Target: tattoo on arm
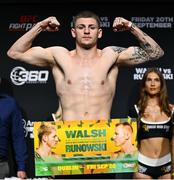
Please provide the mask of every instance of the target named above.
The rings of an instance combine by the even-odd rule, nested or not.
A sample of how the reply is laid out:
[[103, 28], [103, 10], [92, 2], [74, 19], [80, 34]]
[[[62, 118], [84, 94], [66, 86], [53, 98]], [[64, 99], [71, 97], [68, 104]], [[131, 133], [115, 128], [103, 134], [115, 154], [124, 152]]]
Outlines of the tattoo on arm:
[[146, 51], [139, 47], [134, 47], [134, 53], [133, 53], [131, 58], [130, 59], [130, 60], [136, 62], [134, 63], [143, 62], [150, 60], [150, 58]]
[[[152, 39], [148, 39], [150, 38], [145, 32], [141, 32], [143, 33], [143, 36], [142, 37], [136, 36], [135, 36], [138, 41], [139, 41], [140, 45], [141, 48], [139, 48], [140, 52], [139, 53], [141, 54], [143, 50], [144, 50], [146, 54], [146, 58], [148, 55], [148, 59], [146, 60], [154, 60], [160, 58], [164, 53], [160, 46]], [[136, 25], [132, 23], [132, 25], [130, 31], [134, 31], [136, 26]], [[138, 53], [137, 51], [135, 52]], [[135, 49], [137, 50], [139, 49]]]
[[115, 46], [109, 46], [110, 48], [114, 50], [114, 52], [118, 52], [119, 53], [125, 50], [126, 48]]
[[149, 54], [150, 58], [149, 60], [152, 60], [157, 58], [161, 56], [161, 49], [158, 47], [157, 46], [153, 47], [148, 43], [147, 42], [145, 43], [140, 43], [140, 45], [142, 48], [143, 50], [144, 48], [144, 52], [145, 51]]
[[[140, 47], [134, 47], [134, 53], [132, 54], [132, 58], [129, 59], [131, 60], [135, 60], [135, 62], [143, 62], [151, 60], [154, 60], [160, 57], [161, 57], [161, 48], [158, 46], [152, 47], [148, 42], [147, 43], [143, 37], [143, 41], [140, 42]], [[145, 34], [144, 32], [145, 36], [148, 36]]]
[[149, 55], [149, 60], [151, 60], [158, 59], [163, 53], [161, 49], [157, 44], [155, 45], [154, 46], [147, 42], [146, 38], [144, 37], [148, 36], [145, 32], [144, 34], [143, 32], [144, 36], [140, 42], [140, 38], [139, 40], [141, 48]]

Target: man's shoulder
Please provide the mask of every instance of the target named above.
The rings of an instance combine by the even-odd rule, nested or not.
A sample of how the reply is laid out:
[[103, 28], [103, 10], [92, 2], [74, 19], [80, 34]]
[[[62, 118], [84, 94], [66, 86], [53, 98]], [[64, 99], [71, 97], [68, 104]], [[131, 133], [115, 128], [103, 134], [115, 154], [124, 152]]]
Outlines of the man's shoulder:
[[126, 48], [118, 46], [114, 46], [110, 45], [112, 46], [108, 46], [103, 49], [104, 50], [108, 50], [109, 51], [110, 50], [115, 52], [116, 53], [120, 53], [125, 50], [126, 50]]
[[100, 50], [103, 51], [108, 51], [113, 50], [112, 46], [109, 46], [105, 47], [102, 49]]
[[63, 52], [67, 52], [71, 51], [66, 48], [62, 46], [53, 46], [48, 48], [52, 50], [52, 51], [56, 51], [57, 52], [58, 51]]
[[15, 105], [16, 103], [16, 102], [15, 98], [7, 94], [0, 94], [0, 101], [3, 102], [8, 103], [8, 105]]
[[97, 49], [102, 52], [100, 53], [103, 55], [108, 55], [106, 56], [110, 55], [113, 56], [114, 54], [114, 56], [118, 55], [118, 52], [114, 50], [115, 49], [111, 47], [113, 46], [108, 46], [106, 47], [102, 48], [104, 49]]
[[125, 47], [123, 50], [123, 48], [115, 46], [108, 46], [106, 47], [101, 50], [103, 54], [112, 54], [110, 55], [118, 56], [120, 52], [121, 53], [124, 49], [125, 50]]

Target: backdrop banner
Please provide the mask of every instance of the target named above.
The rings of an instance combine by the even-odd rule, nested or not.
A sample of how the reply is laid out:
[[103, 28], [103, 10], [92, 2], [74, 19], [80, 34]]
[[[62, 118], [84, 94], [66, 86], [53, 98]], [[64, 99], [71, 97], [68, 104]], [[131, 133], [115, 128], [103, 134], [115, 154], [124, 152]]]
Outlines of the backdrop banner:
[[[35, 163], [35, 175], [38, 176], [63, 175], [78, 174], [90, 174], [109, 173], [120, 172], [124, 173], [129, 172], [135, 172], [137, 169], [137, 141], [136, 137], [137, 133], [137, 124], [135, 119], [131, 118], [117, 118], [119, 119], [104, 120], [60, 121], [34, 122], [34, 141]], [[125, 152], [123, 147], [125, 143], [129, 144], [131, 141], [130, 145], [129, 152]], [[134, 149], [131, 153], [130, 149]], [[116, 128], [120, 126], [117, 130]]]

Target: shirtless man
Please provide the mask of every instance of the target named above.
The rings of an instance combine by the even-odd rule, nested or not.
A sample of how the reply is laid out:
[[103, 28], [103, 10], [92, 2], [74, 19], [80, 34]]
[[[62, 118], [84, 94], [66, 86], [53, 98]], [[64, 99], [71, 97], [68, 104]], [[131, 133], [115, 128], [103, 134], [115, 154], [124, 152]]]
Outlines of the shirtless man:
[[72, 37], [75, 39], [76, 47], [74, 50], [69, 50], [64, 47], [56, 46], [45, 48], [37, 46], [38, 47], [32, 47], [33, 40], [43, 31], [58, 31], [60, 23], [58, 21], [55, 17], [49, 17], [37, 23], [32, 29], [27, 32], [14, 43], [8, 51], [7, 53], [10, 58], [38, 66], [49, 66], [51, 67], [56, 86], [57, 95], [59, 96], [63, 112], [62, 113], [64, 120], [80, 120], [84, 119], [88, 120], [95, 119], [109, 119], [110, 117], [111, 108], [115, 92], [118, 73], [118, 67], [122, 65], [134, 65], [157, 59], [163, 56], [164, 52], [156, 42], [131, 22], [121, 17], [114, 18], [113, 27], [114, 32], [121, 31], [130, 31], [140, 43], [140, 47], [121, 48], [116, 46], [105, 47], [104, 49], [97, 49], [97, 40], [102, 37], [102, 30], [100, 27], [100, 21], [98, 16], [91, 12], [87, 11], [83, 11], [73, 18], [73, 27], [71, 30]]

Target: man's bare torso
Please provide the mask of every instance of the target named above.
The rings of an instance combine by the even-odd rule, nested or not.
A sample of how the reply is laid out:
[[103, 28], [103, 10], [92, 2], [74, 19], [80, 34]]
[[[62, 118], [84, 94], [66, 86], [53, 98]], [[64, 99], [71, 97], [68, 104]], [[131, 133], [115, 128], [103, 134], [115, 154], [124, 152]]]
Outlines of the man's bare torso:
[[115, 92], [115, 87], [118, 70], [118, 68], [114, 65], [114, 61], [116, 57], [112, 50], [108, 50], [100, 51], [100, 49], [98, 55], [92, 59], [87, 58], [83, 60], [76, 56], [72, 50], [72, 54], [65, 56], [68, 59], [64, 59], [64, 62], [60, 64], [61, 68], [58, 66], [53, 67], [53, 75], [55, 79], [57, 93], [60, 98], [63, 111], [63, 120], [79, 120], [86, 119], [84, 120], [109, 119], [110, 117], [110, 113], [113, 99]]

